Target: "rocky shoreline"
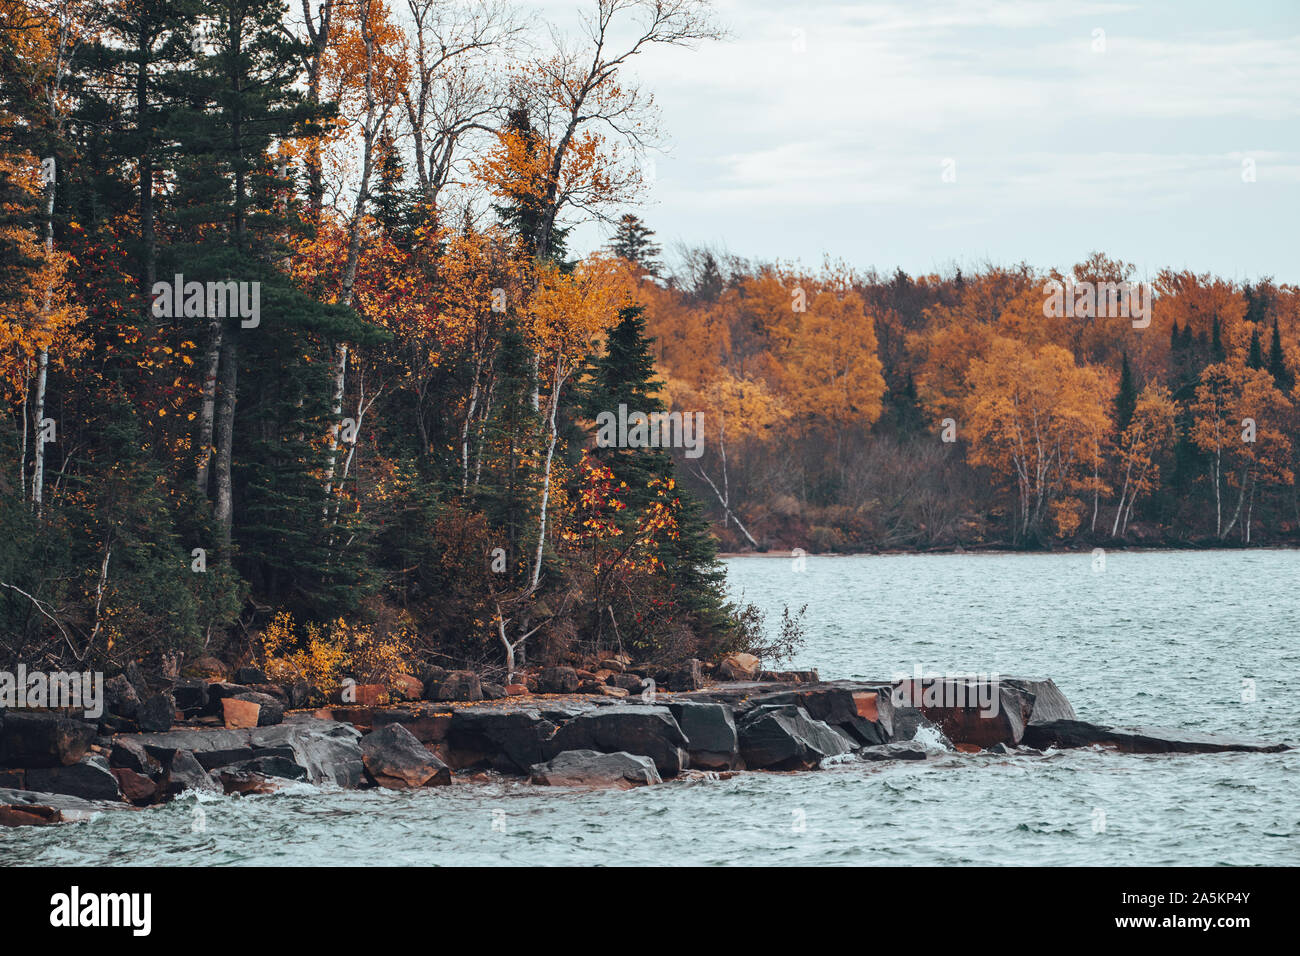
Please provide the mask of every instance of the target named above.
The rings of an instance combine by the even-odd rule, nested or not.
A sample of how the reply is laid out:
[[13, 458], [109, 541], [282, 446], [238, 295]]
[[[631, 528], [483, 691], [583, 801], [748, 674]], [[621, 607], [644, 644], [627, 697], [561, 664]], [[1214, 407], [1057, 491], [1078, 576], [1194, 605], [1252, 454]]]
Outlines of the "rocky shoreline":
[[[46, 825], [83, 821], [98, 812], [137, 809], [166, 802], [192, 790], [241, 795], [271, 793], [293, 781], [331, 788], [420, 788], [483, 780], [493, 773], [525, 778], [538, 786], [625, 788], [652, 785], [687, 774], [815, 770], [829, 760], [923, 760], [939, 750], [976, 754], [1040, 753], [1050, 749], [1090, 747], [1140, 754], [1283, 751], [1289, 744], [1160, 728], [1117, 728], [1080, 721], [1052, 679], [881, 681], [817, 680], [815, 672], [765, 673], [745, 661], [715, 670], [716, 682], [687, 674], [688, 690], [659, 692], [647, 684], [639, 694], [601, 682], [622, 694], [593, 689], [572, 668], [548, 668], [531, 681], [491, 700], [461, 671], [410, 685], [408, 693], [436, 699], [293, 709], [288, 693], [252, 671], [241, 674], [254, 684], [180, 681], [168, 698], [176, 708], [136, 706], [136, 732], [123, 732], [118, 712], [95, 723], [48, 711], [0, 711], [0, 826]], [[472, 699], [442, 699], [456, 693]]]

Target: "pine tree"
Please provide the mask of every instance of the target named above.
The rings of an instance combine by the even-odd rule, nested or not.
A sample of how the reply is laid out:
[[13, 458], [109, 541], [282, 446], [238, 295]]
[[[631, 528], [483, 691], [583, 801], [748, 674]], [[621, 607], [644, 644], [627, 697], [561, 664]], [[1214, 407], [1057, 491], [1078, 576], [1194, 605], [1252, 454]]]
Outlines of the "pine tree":
[[662, 251], [660, 246], [653, 242], [654, 231], [648, 228], [635, 214], [627, 213], [620, 218], [617, 229], [607, 248], [615, 255], [627, 261], [639, 266], [652, 276], [659, 276], [663, 264], [656, 260]]
[[1295, 376], [1287, 366], [1282, 345], [1278, 321], [1275, 315], [1273, 320], [1268, 362], [1268, 369], [1279, 389], [1285, 394], [1289, 394], [1295, 385]]
[[1222, 331], [1219, 317], [1215, 315], [1212, 323], [1209, 352], [1209, 364], [1216, 364], [1225, 361], [1226, 353], [1222, 341]]
[[1123, 434], [1133, 419], [1137, 402], [1138, 392], [1126, 350], [1122, 357], [1122, 363], [1119, 387], [1115, 401], [1115, 420], [1117, 436]]
[[[660, 543], [658, 553], [674, 599], [688, 616], [702, 655], [721, 649], [734, 630], [733, 610], [725, 596], [725, 570], [717, 559], [717, 544], [698, 501], [678, 485], [677, 537]], [[604, 410], [617, 413], [619, 404], [626, 404], [629, 414], [660, 412], [666, 408], [656, 394], [662, 383], [656, 378], [651, 340], [646, 337], [642, 306], [631, 306], [620, 310], [619, 321], [609, 332], [606, 349], [595, 362], [591, 381], [583, 393], [584, 414], [591, 419]], [[625, 525], [633, 524], [655, 495], [648, 485], [653, 478], [676, 482], [673, 458], [661, 448], [597, 448], [592, 454], [612, 471], [617, 481], [627, 483]]]
[[1247, 358], [1247, 367], [1254, 369], [1262, 369], [1264, 366], [1264, 359], [1258, 327], [1254, 327], [1252, 331]]

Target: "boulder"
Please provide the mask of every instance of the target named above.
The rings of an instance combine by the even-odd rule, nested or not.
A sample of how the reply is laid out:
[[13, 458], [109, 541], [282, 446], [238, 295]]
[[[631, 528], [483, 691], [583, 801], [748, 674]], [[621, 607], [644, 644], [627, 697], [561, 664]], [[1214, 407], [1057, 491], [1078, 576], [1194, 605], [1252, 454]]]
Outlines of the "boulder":
[[495, 683], [485, 682], [481, 682], [482, 695], [484, 700], [497, 700], [505, 698], [508, 694], [504, 686]]
[[688, 741], [668, 707], [624, 704], [615, 704], [578, 715], [561, 726], [549, 743], [552, 756], [567, 750], [593, 750], [605, 753], [625, 752], [650, 757], [662, 776], [671, 777], [689, 766]]
[[443, 750], [445, 759], [455, 769], [491, 766], [501, 771], [526, 774], [534, 764], [542, 762], [555, 752], [548, 752], [548, 741], [556, 731], [556, 724], [529, 706], [511, 710], [459, 710], [454, 713]]
[[284, 787], [285, 783], [284, 779], [265, 775], [259, 773], [231, 768], [225, 768], [219, 771], [214, 772], [217, 780], [226, 795], [261, 795], [275, 793]]
[[394, 677], [391, 682], [393, 693], [397, 699], [412, 701], [417, 701], [422, 699], [424, 691], [423, 683], [412, 675], [406, 674], [399, 674]]
[[1019, 744], [1033, 704], [1033, 696], [1003, 680], [967, 678], [928, 677], [900, 681], [895, 684], [894, 706], [916, 708], [956, 745], [970, 745], [984, 749], [999, 742], [1014, 746]]
[[109, 767], [115, 769], [128, 769], [139, 775], [154, 776], [160, 773], [162, 768], [160, 762], [148, 752], [138, 739], [129, 737], [120, 737], [113, 742], [109, 757]]
[[[249, 692], [240, 694], [233, 698], [227, 698], [227, 703], [231, 700], [258, 705], [258, 709], [255, 726], [262, 727], [274, 726], [282, 722], [284, 718], [284, 707], [278, 700], [267, 694], [255, 692]], [[230, 726], [228, 719], [226, 726]]]
[[625, 752], [605, 753], [589, 750], [573, 750], [559, 753], [549, 761], [531, 767], [531, 783], [545, 786], [606, 787], [624, 789], [661, 783], [661, 778], [654, 763], [649, 757], [630, 754]]
[[1290, 745], [1257, 739], [1156, 727], [1134, 728], [1118, 728], [1074, 720], [1058, 720], [1030, 726], [1025, 732], [1024, 744], [1038, 749], [1098, 746], [1123, 752], [1143, 754], [1174, 753], [1211, 753], [1234, 752], [1274, 753], [1291, 749]]
[[233, 697], [222, 698], [223, 715], [226, 728], [231, 729], [246, 729], [258, 727], [259, 723], [261, 707], [256, 701]]
[[630, 673], [615, 673], [607, 679], [606, 683], [610, 686], [620, 688], [631, 694], [640, 694], [644, 688], [645, 684], [643, 678], [638, 675]]
[[204, 768], [199, 762], [194, 754], [184, 750], [177, 750], [160, 758], [165, 769], [158, 790], [168, 798], [177, 796], [186, 791], [196, 791], [221, 792], [222, 788]]
[[139, 705], [137, 723], [142, 733], [161, 733], [170, 730], [175, 720], [176, 704], [170, 693], [158, 693], [147, 698]]
[[187, 675], [204, 680], [225, 680], [229, 675], [229, 669], [223, 662], [211, 655], [204, 655], [187, 664], [184, 670]]
[[393, 724], [362, 737], [361, 744], [364, 764], [367, 772], [377, 785], [391, 789], [401, 789], [450, 784], [450, 769], [437, 757], [425, 748], [412, 734], [399, 724]]
[[25, 771], [21, 769], [0, 769], [0, 790], [22, 790], [26, 789], [25, 777]]
[[832, 681], [808, 687], [763, 694], [757, 699], [764, 704], [793, 704], [804, 708], [813, 719], [833, 725], [858, 745], [873, 745], [885, 743], [895, 738], [894, 718], [895, 708], [893, 704], [890, 685], [881, 683], [871, 684], [853, 681]]
[[286, 756], [305, 770], [308, 783], [354, 789], [360, 785], [363, 775], [363, 762], [360, 744], [361, 734], [352, 726], [342, 722], [302, 717], [270, 728], [259, 729], [249, 734], [249, 741], [258, 756]]
[[690, 764], [692, 768], [715, 770], [734, 770], [739, 764], [739, 740], [734, 718], [729, 707], [717, 703], [686, 701], [672, 701], [667, 705], [687, 739]]
[[187, 718], [192, 718], [209, 712], [209, 686], [207, 681], [200, 679], [185, 679], [177, 682], [172, 691], [176, 709]]
[[923, 760], [927, 758], [928, 754], [926, 747], [922, 744], [914, 740], [910, 740], [862, 747], [857, 753], [860, 758], [870, 761]]
[[410, 707], [375, 711], [372, 717], [371, 726], [373, 730], [380, 730], [392, 724], [402, 725], [422, 744], [433, 747], [445, 740], [450, 729], [453, 714], [445, 709], [441, 711], [426, 707]]
[[574, 668], [565, 666], [551, 666], [542, 669], [537, 676], [536, 692], [544, 694], [572, 694], [577, 692], [582, 681]]
[[299, 680], [289, 685], [287, 689], [288, 707], [292, 709], [302, 709], [311, 706], [313, 702], [322, 697], [318, 689], [308, 682]]
[[268, 678], [264, 670], [251, 666], [238, 668], [235, 672], [234, 677], [234, 683], [245, 685], [256, 685], [269, 683]]
[[105, 758], [97, 754], [87, 754], [77, 763], [70, 765], [27, 769], [26, 777], [27, 789], [40, 792], [69, 795], [89, 800], [113, 801], [123, 799], [120, 787]]
[[513, 697], [526, 696], [528, 693], [528, 687], [524, 684], [515, 683], [517, 684], [508, 684], [504, 685], [505, 697]]
[[446, 677], [448, 673], [446, 669], [436, 665], [426, 665], [419, 674], [423, 690], [423, 699], [430, 700], [437, 700], [436, 694], [442, 682]]
[[125, 675], [120, 674], [106, 680], [104, 686], [104, 709], [106, 715], [133, 722], [136, 718], [140, 702], [137, 692]]
[[471, 671], [450, 671], [438, 686], [433, 700], [442, 701], [481, 701], [483, 697], [480, 680], [477, 674]]
[[701, 660], [692, 658], [679, 668], [661, 676], [665, 685], [672, 690], [680, 692], [696, 690], [704, 687], [705, 681]]
[[748, 769], [790, 770], [815, 768], [825, 758], [851, 752], [855, 744], [824, 722], [815, 720], [800, 706], [786, 704], [761, 705], [745, 715], [738, 727], [740, 753]]
[[158, 784], [149, 776], [127, 768], [115, 768], [110, 771], [116, 779], [122, 796], [129, 802], [136, 806], [146, 806], [156, 802], [159, 794]]
[[757, 679], [762, 668], [760, 659], [749, 653], [737, 653], [726, 656], [719, 664], [718, 671], [720, 679], [739, 681], [752, 681]]
[[80, 720], [65, 718], [53, 713], [8, 711], [0, 725], [0, 765], [28, 768], [71, 766], [77, 764], [85, 755], [96, 736], [96, 726]]

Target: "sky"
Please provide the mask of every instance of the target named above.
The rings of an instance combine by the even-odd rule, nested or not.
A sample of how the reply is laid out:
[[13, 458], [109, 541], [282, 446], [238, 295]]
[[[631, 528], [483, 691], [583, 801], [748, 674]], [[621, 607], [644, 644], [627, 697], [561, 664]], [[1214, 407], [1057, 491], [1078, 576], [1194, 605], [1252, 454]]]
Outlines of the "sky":
[[[668, 149], [652, 157], [652, 185], [640, 214], [664, 246], [709, 244], [747, 258], [820, 264], [826, 256], [862, 269], [922, 273], [1025, 261], [1037, 267], [1070, 266], [1096, 249], [1134, 264], [1143, 278], [1166, 266], [1245, 280], [1300, 281], [1300, 2], [1090, 2], [1082, 0], [921, 0], [846, 3], [719, 0], [713, 5], [730, 38], [691, 50], [658, 48], [637, 59], [634, 73], [655, 94]], [[551, 22], [568, 25], [580, 0], [546, 0], [529, 4]], [[576, 230], [571, 247], [582, 252], [602, 243], [610, 227], [589, 225]]]

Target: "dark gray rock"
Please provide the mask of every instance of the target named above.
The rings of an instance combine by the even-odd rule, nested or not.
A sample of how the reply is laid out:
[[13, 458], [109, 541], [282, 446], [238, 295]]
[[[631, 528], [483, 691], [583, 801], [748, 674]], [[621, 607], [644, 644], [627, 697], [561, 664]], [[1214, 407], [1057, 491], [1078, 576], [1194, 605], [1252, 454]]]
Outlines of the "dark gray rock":
[[360, 745], [361, 733], [348, 723], [320, 720], [303, 716], [274, 727], [249, 731], [250, 743], [259, 751], [258, 756], [285, 756], [306, 769], [308, 783], [351, 789], [360, 786], [363, 776], [363, 761]]
[[920, 743], [913, 740], [862, 747], [858, 752], [858, 756], [865, 760], [872, 761], [923, 760], [927, 758], [927, 749]]
[[368, 774], [377, 785], [391, 789], [401, 789], [447, 785], [451, 782], [450, 769], [400, 724], [393, 724], [366, 735], [361, 740], [363, 761]]
[[137, 722], [141, 731], [147, 733], [160, 733], [169, 731], [172, 727], [175, 719], [176, 704], [171, 694], [167, 693], [159, 693], [151, 696], [142, 702], [138, 710]]
[[119, 717], [128, 721], [135, 721], [140, 703], [138, 693], [125, 675], [120, 674], [106, 680], [104, 685], [105, 713], [110, 716]]
[[624, 752], [650, 757], [663, 777], [673, 776], [689, 766], [688, 741], [669, 709], [664, 706], [619, 704], [600, 708], [577, 716], [560, 727], [549, 743], [552, 756], [567, 750], [593, 750], [606, 753]]
[[25, 712], [13, 710], [6, 713], [0, 729], [0, 765], [28, 768], [70, 766], [78, 763], [86, 754], [89, 747], [96, 737], [96, 728], [93, 724], [44, 712]]
[[109, 767], [115, 769], [128, 769], [134, 772], [155, 778], [161, 771], [162, 767], [158, 759], [149, 753], [139, 740], [131, 737], [118, 737], [113, 743], [109, 757]]
[[259, 685], [269, 683], [266, 673], [262, 669], [249, 666], [236, 669], [233, 679], [235, 683], [245, 685]]
[[209, 699], [208, 682], [201, 679], [185, 679], [177, 682], [172, 692], [176, 709], [182, 713], [186, 718], [196, 717], [207, 712], [209, 705]]
[[97, 754], [87, 754], [77, 763], [66, 766], [27, 769], [26, 784], [28, 788], [37, 792], [64, 794], [88, 800], [112, 801], [121, 800], [122, 796], [117, 779], [112, 773], [105, 758]]
[[730, 708], [718, 703], [687, 701], [670, 701], [667, 705], [687, 739], [691, 768], [718, 770], [736, 769], [739, 763], [739, 740], [734, 719]]
[[535, 692], [545, 694], [572, 694], [577, 692], [579, 687], [582, 682], [574, 668], [565, 666], [552, 666], [545, 668], [538, 674], [535, 687]]
[[605, 680], [608, 685], [626, 690], [631, 694], [640, 694], [646, 685], [643, 678], [638, 675], [630, 673], [615, 673]]
[[1248, 738], [1156, 727], [1136, 728], [1118, 728], [1074, 720], [1059, 720], [1033, 725], [1025, 731], [1024, 744], [1038, 749], [1098, 746], [1123, 752], [1144, 754], [1245, 752], [1272, 753], [1292, 749], [1287, 744]]
[[746, 715], [738, 726], [741, 755], [748, 769], [792, 770], [816, 768], [823, 759], [851, 752], [856, 745], [825, 722], [813, 720], [801, 706], [788, 705], [762, 705]]
[[264, 756], [241, 762], [222, 769], [238, 773], [246, 773], [259, 775], [265, 777], [281, 778], [291, 780], [307, 780], [307, 769], [292, 760], [281, 756]]
[[160, 792], [169, 798], [178, 796], [187, 791], [199, 791], [222, 792], [222, 786], [200, 763], [191, 752], [183, 750], [176, 750], [160, 759], [165, 769], [159, 785]]
[[650, 757], [630, 754], [625, 752], [605, 753], [589, 750], [563, 751], [547, 762], [538, 764], [531, 768], [531, 782], [540, 786], [611, 787], [622, 789], [661, 783], [662, 779]]
[[442, 681], [437, 685], [432, 699], [439, 701], [481, 701], [483, 697], [480, 680], [477, 674], [471, 671], [450, 671]]
[[526, 774], [534, 764], [542, 762], [554, 753], [548, 753], [548, 742], [557, 729], [556, 724], [535, 709], [527, 708], [516, 710], [458, 710], [454, 713], [446, 738], [446, 759], [456, 769], [490, 766], [501, 771]]
[[662, 683], [672, 691], [681, 692], [696, 690], [704, 686], [705, 680], [701, 661], [693, 658], [677, 669], [661, 675]]

